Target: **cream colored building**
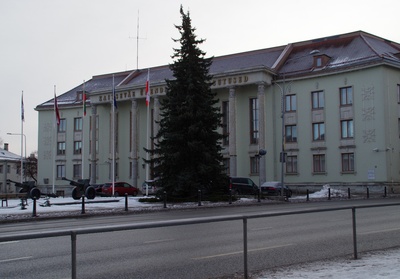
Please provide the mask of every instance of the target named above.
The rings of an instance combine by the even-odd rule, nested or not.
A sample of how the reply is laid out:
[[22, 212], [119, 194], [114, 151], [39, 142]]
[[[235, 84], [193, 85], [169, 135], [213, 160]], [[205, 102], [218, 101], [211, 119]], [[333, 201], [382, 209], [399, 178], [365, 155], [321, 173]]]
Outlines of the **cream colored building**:
[[[389, 186], [396, 189], [400, 181], [399, 163], [400, 83], [400, 45], [361, 31], [289, 44], [284, 46], [215, 57], [210, 72], [215, 78], [211, 89], [216, 91], [221, 109], [224, 127], [221, 131], [229, 137], [223, 142], [225, 163], [229, 175], [250, 177], [257, 182], [282, 180], [282, 168], [284, 183], [294, 186], [320, 186], [326, 184], [350, 187], [373, 185]], [[145, 88], [148, 68], [97, 76], [57, 97], [61, 120], [61, 124], [54, 129], [54, 99], [49, 100], [35, 107], [39, 114], [38, 181], [41, 186], [52, 187], [52, 180], [57, 188], [67, 184], [61, 177], [73, 179], [90, 178], [92, 184], [112, 181], [112, 162], [115, 161], [115, 180], [128, 182], [135, 186], [140, 186], [146, 177], [144, 160], [147, 141], [147, 108], [145, 102]], [[150, 106], [151, 135], [155, 135], [160, 114], [160, 100], [164, 97], [166, 88], [165, 79], [172, 79], [172, 74], [168, 66], [150, 68], [151, 101]], [[115, 130], [113, 134], [113, 83], [116, 91]], [[87, 116], [83, 115], [82, 91], [88, 95]], [[267, 154], [259, 158], [259, 149], [267, 150]], [[285, 155], [285, 163], [280, 162], [282, 148]]]
[[4, 194], [17, 193], [21, 189], [16, 187], [14, 183], [11, 183], [7, 181], [9, 179], [17, 182], [21, 182], [21, 156], [13, 153], [9, 151], [8, 144], [4, 143], [4, 149], [0, 148], [0, 194]]

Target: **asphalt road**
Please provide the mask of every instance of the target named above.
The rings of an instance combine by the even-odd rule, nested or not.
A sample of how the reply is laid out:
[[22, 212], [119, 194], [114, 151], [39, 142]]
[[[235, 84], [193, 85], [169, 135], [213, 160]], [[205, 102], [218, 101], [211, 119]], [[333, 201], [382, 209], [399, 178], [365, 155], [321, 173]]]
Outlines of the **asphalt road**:
[[[224, 277], [231, 278], [243, 272], [243, 225], [241, 221], [226, 222], [117, 232], [78, 236], [77, 278], [187, 278], [196, 279]], [[353, 253], [351, 210], [274, 217], [248, 220], [248, 269], [252, 272], [275, 267], [341, 256], [352, 257]], [[300, 203], [289, 203], [257, 206], [182, 210], [129, 215], [56, 220], [3, 224], [0, 228], [0, 236], [17, 234], [23, 232], [36, 232], [108, 225], [141, 223], [199, 217], [268, 212], [280, 212], [383, 203], [393, 203], [399, 200], [381, 199], [379, 200], [358, 200]], [[0, 278], [71, 278], [71, 245], [69, 236], [53, 238], [7, 242], [0, 242]], [[400, 246], [400, 225], [399, 206], [357, 209], [357, 236], [359, 253], [372, 250]]]

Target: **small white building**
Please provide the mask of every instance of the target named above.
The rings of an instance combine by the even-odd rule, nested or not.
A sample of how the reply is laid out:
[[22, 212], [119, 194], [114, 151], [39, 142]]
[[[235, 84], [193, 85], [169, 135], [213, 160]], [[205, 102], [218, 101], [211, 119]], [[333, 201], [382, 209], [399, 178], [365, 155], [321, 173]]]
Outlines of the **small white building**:
[[4, 145], [4, 149], [0, 148], [0, 194], [14, 193], [18, 193], [19, 189], [15, 187], [14, 183], [7, 182], [8, 179], [13, 180], [11, 181], [21, 182], [21, 156], [13, 153], [8, 150], [8, 145], [6, 142]]

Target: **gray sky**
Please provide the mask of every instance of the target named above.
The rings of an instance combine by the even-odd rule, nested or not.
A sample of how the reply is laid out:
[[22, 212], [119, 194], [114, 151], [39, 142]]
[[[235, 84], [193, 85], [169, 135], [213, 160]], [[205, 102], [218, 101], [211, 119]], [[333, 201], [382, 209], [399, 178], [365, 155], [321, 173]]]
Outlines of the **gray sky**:
[[216, 56], [277, 46], [286, 44], [361, 30], [392, 41], [400, 43], [400, 19], [398, 13], [400, 6], [399, 0], [381, 0], [377, 2], [350, 0], [323, 1], [319, 0], [289, 0], [285, 1], [265, 0], [86, 0], [0, 0], [0, 90], [3, 103], [1, 110], [0, 138], [9, 144], [9, 150], [17, 154], [21, 152], [20, 137], [7, 135], [8, 132], [21, 134], [21, 95], [24, 91], [25, 120], [23, 132], [27, 139], [27, 154], [37, 150], [38, 132], [38, 113], [33, 109], [39, 104], [53, 98], [55, 84], [58, 96], [71, 89], [94, 75], [136, 69], [137, 61], [137, 25], [139, 12], [139, 69], [171, 63], [172, 47], [179, 47], [171, 40], [180, 36], [175, 26], [181, 23], [179, 9], [181, 3], [185, 11], [189, 10], [198, 37], [207, 40], [200, 48], [207, 52], [207, 56]]

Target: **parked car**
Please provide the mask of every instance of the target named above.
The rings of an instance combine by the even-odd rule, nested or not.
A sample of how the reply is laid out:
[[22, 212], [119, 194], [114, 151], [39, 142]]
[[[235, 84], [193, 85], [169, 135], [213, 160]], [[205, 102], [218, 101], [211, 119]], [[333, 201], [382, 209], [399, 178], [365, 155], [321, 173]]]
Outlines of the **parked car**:
[[96, 194], [100, 192], [102, 192], [102, 188], [103, 184], [93, 184], [95, 185], [90, 185], [95, 189], [96, 193]]
[[156, 194], [159, 187], [156, 187], [155, 185], [155, 181], [153, 180], [146, 180], [148, 181], [144, 181], [142, 185], [142, 191], [143, 195], [146, 195], [146, 189], [148, 193], [149, 194]]
[[231, 177], [230, 180], [230, 189], [232, 189], [232, 193], [235, 194], [249, 194], [253, 195], [258, 193], [258, 187], [250, 178], [244, 177]]
[[[134, 187], [128, 183], [124, 182], [114, 182], [114, 196], [119, 196], [127, 194], [130, 195], [134, 196], [138, 195], [139, 191], [139, 189], [135, 187]], [[102, 191], [105, 195], [112, 196], [113, 191], [112, 187], [112, 183], [105, 183], [102, 188]]]
[[[269, 182], [264, 182], [261, 186], [261, 193], [266, 195], [270, 195], [277, 196], [281, 195], [282, 191], [281, 182], [275, 181], [271, 181]], [[291, 197], [292, 195], [292, 191], [289, 187], [285, 185], [284, 190], [284, 195], [288, 197]]]

